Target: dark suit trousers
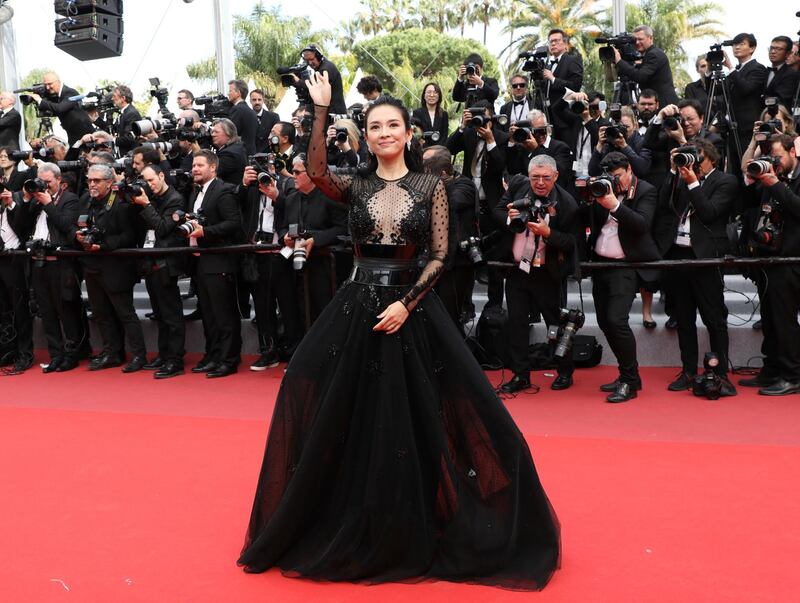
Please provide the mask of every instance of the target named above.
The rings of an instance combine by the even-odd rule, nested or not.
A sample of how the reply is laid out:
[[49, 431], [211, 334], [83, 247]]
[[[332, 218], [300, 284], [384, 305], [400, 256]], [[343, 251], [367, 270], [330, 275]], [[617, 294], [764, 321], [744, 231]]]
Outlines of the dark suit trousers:
[[[790, 382], [800, 382], [800, 326], [798, 322], [798, 311], [800, 311], [800, 266], [786, 266], [766, 267], [766, 286], [762, 294], [762, 319], [764, 342], [762, 350], [767, 356], [764, 362], [765, 370], [776, 366], [778, 376]], [[772, 369], [774, 376], [775, 368]]]
[[185, 324], [183, 316], [183, 307], [179, 289], [177, 276], [170, 276], [168, 267], [160, 267], [146, 277], [145, 283], [158, 324], [158, 355], [166, 361], [174, 361], [182, 363], [185, 350]]
[[253, 296], [259, 336], [260, 351], [264, 353], [277, 346], [278, 334], [278, 320], [276, 314], [276, 305], [280, 310], [284, 330], [285, 346], [289, 354], [293, 353], [303, 336], [303, 330], [300, 306], [295, 283], [295, 275], [290, 262], [276, 254], [256, 254], [259, 279], [253, 286]]
[[[303, 304], [304, 311], [303, 318], [309, 328], [332, 299], [335, 292], [334, 273], [331, 255], [317, 255], [307, 261], [302, 278], [302, 286], [304, 291]], [[310, 323], [307, 321], [310, 315]]]
[[236, 281], [235, 274], [209, 274], [198, 272], [197, 277], [198, 299], [202, 309], [202, 319], [206, 341], [206, 356], [208, 360], [238, 366], [241, 360], [241, 319], [238, 311]]
[[[530, 371], [529, 350], [529, 326], [532, 314], [540, 314], [548, 326], [559, 324], [560, 310], [566, 302], [566, 284], [556, 280], [543, 268], [532, 268], [529, 275], [515, 267], [506, 278], [505, 292], [509, 318], [508, 326], [511, 361], [511, 368], [515, 374], [528, 375]], [[556, 359], [559, 375], [571, 375], [574, 371], [573, 355], [569, 354], [566, 358]]]
[[[696, 318], [698, 310], [702, 321], [708, 331], [711, 350], [719, 356], [720, 362], [716, 371], [721, 377], [727, 374], [729, 347], [727, 324], [728, 311], [724, 301], [724, 281], [718, 268], [700, 268], [687, 270], [679, 269], [668, 271], [665, 277], [667, 290], [674, 312], [673, 316], [678, 322], [677, 331], [683, 371], [692, 375], [696, 373], [699, 355], [697, 337]], [[695, 254], [688, 248], [673, 247], [667, 254], [667, 259], [696, 259]]]
[[629, 313], [638, 288], [637, 273], [631, 269], [608, 269], [592, 271], [592, 291], [598, 323], [617, 359], [621, 382], [632, 384], [639, 383], [639, 378], [635, 337], [629, 325]]
[[71, 286], [62, 281], [62, 272], [68, 269], [63, 260], [45, 261], [42, 267], [32, 266], [32, 282], [41, 317], [51, 359], [66, 357], [77, 360], [80, 346], [87, 334], [84, 329], [80, 293], [76, 277]]
[[122, 291], [110, 291], [102, 272], [85, 271], [85, 273], [85, 280], [95, 322], [100, 330], [103, 343], [103, 354], [124, 358], [124, 343], [119, 331], [115, 318], [121, 323], [128, 349], [135, 356], [146, 356], [146, 348], [142, 328], [133, 304], [133, 286]]
[[[504, 290], [504, 279], [501, 271], [497, 268], [493, 267], [488, 267], [487, 272], [488, 283], [487, 292], [488, 300], [486, 306], [502, 306]], [[484, 211], [483, 206], [479, 215], [479, 224], [482, 237], [498, 230], [498, 227], [493, 218], [490, 211]], [[489, 258], [492, 259], [501, 259], [499, 258]]]
[[464, 266], [455, 266], [444, 271], [434, 287], [436, 292], [459, 331], [463, 335], [462, 313], [470, 297], [472, 284], [474, 280], [474, 270], [471, 264]]
[[16, 345], [18, 354], [33, 354], [33, 323], [28, 304], [28, 290], [25, 273], [26, 266], [29, 260], [25, 255], [0, 257], [0, 309], [11, 314], [16, 335]]

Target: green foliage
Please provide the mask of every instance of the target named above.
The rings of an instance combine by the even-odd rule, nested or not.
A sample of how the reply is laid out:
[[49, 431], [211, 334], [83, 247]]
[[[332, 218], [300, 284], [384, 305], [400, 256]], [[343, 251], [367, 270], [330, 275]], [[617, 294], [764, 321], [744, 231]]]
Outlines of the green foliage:
[[[26, 140], [30, 140], [36, 137], [39, 132], [40, 123], [33, 105], [28, 105], [23, 107], [23, 114], [25, 126], [25, 136]], [[52, 70], [48, 68], [32, 69], [20, 82], [20, 88], [27, 88], [37, 83], [42, 83], [44, 75]]]

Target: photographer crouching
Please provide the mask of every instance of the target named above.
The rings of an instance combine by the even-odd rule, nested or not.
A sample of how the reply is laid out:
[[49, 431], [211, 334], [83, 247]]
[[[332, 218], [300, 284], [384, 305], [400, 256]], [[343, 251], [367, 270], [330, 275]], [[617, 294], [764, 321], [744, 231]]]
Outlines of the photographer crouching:
[[[654, 228], [654, 236], [660, 249], [665, 249], [665, 259], [676, 260], [722, 257], [730, 252], [726, 228], [732, 210], [739, 193], [737, 178], [716, 168], [720, 160], [719, 151], [711, 141], [697, 137], [691, 145], [673, 149], [671, 157], [671, 171], [660, 191], [659, 207], [664, 208]], [[664, 276], [664, 285], [673, 305], [683, 370], [667, 389], [671, 391], [684, 391], [693, 387], [698, 363], [698, 350], [696, 316], [698, 312], [709, 333], [710, 346], [718, 361], [715, 372], [719, 379], [715, 387], [721, 396], [734, 396], [737, 392], [727, 377], [729, 341], [727, 327], [728, 312], [724, 299], [724, 283], [721, 269], [717, 267], [699, 268], [694, 267], [686, 269], [671, 269]]]
[[[578, 206], [575, 200], [567, 191], [556, 184], [558, 172], [555, 160], [547, 155], [538, 155], [530, 161], [527, 178], [521, 175], [512, 176], [507, 191], [494, 211], [497, 220], [505, 220], [510, 230], [514, 233], [513, 248], [514, 261], [517, 265], [507, 277], [505, 290], [509, 316], [509, 339], [513, 378], [500, 387], [501, 393], [514, 393], [531, 387], [528, 348], [529, 316], [532, 311], [539, 311], [548, 327], [560, 325], [561, 321], [560, 313], [566, 301], [566, 277], [573, 273], [576, 265], [576, 244], [574, 230], [578, 214]], [[568, 349], [564, 356], [556, 355], [558, 376], [551, 385], [552, 390], [564, 390], [573, 384], [574, 361]]]
[[[743, 234], [748, 249], [753, 255], [792, 257], [800, 256], [800, 166], [792, 137], [784, 134], [775, 134], [770, 139], [770, 154], [748, 164], [746, 182], [757, 184], [746, 187], [746, 193], [754, 206], [743, 218]], [[800, 392], [800, 326], [797, 321], [800, 308], [800, 267], [796, 265], [765, 266], [755, 279], [762, 301], [761, 309], [763, 334], [762, 353], [764, 357], [763, 369], [756, 377], [738, 381], [741, 386], [759, 387], [759, 394], [777, 396]]]
[[[178, 279], [186, 270], [187, 259], [185, 255], [148, 256], [145, 283], [158, 324], [158, 355], [142, 368], [155, 371], [154, 378], [162, 379], [184, 374], [184, 356], [185, 328]], [[178, 191], [167, 184], [164, 171], [157, 165], [148, 165], [140, 172], [151, 193], [150, 198], [143, 189], [140, 194], [132, 197], [131, 201], [142, 209], [138, 215], [152, 235], [146, 237], [146, 241], [153, 241], [152, 246], [156, 248], [186, 247], [186, 238], [179, 235], [174, 213], [184, 211], [185, 199]]]
[[77, 220], [79, 209], [78, 197], [62, 184], [62, 172], [55, 163], [43, 163], [38, 170], [38, 177], [44, 185], [44, 190], [40, 189], [33, 193], [23, 191], [24, 204], [29, 212], [33, 230], [28, 248], [32, 254], [31, 279], [46, 338], [50, 361], [43, 369], [44, 373], [70, 371], [78, 366], [81, 345], [89, 335], [84, 329], [81, 305], [81, 294], [74, 258], [59, 258], [54, 255], [55, 248], [73, 246], [72, 229]]

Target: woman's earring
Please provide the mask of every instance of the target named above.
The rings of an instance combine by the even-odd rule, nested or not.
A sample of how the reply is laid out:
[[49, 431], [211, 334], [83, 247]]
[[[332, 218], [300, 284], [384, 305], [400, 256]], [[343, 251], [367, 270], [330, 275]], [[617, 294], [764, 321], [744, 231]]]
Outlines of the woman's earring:
[[374, 154], [371, 148], [369, 147], [367, 147], [368, 153], [370, 155], [374, 155]]
[[411, 151], [411, 140], [408, 140], [406, 144], [406, 147], [408, 151]]

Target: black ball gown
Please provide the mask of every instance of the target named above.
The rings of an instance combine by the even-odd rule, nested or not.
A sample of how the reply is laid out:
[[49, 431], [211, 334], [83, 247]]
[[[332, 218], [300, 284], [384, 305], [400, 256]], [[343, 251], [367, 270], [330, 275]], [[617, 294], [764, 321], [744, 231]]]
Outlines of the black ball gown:
[[[278, 567], [287, 575], [334, 581], [384, 582], [434, 579], [485, 584], [515, 589], [542, 589], [558, 566], [560, 555], [559, 524], [540, 482], [526, 442], [431, 288], [441, 270], [447, 247], [448, 205], [440, 178], [411, 172], [397, 181], [385, 181], [374, 174], [349, 178], [331, 175], [321, 165], [315, 182], [330, 196], [350, 203], [349, 227], [354, 244], [355, 266], [351, 275], [305, 336], [288, 366], [277, 397], [244, 548], [238, 561], [250, 573]], [[403, 300], [411, 315], [395, 335], [372, 331], [378, 316], [390, 303]]]

